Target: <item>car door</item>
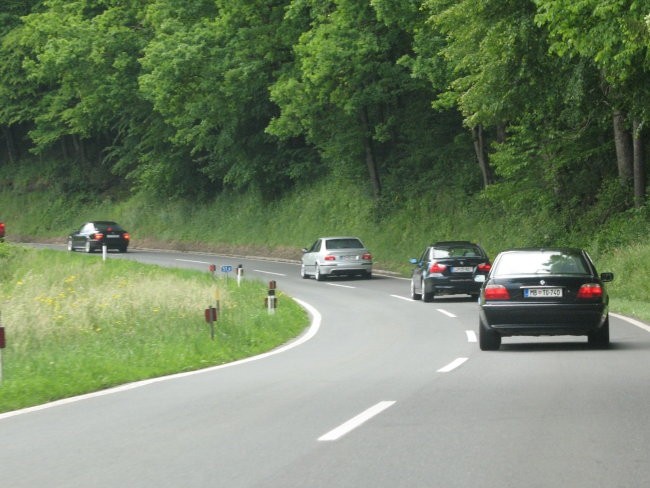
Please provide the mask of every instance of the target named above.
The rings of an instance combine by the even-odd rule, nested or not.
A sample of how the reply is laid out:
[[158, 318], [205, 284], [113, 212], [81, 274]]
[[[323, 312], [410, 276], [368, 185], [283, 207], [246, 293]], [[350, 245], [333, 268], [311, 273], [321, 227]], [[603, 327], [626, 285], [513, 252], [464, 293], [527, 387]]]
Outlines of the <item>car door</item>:
[[303, 263], [305, 266], [305, 271], [310, 274], [314, 274], [315, 272], [316, 265], [318, 261], [318, 253], [320, 252], [322, 241], [322, 239], [317, 239], [312, 245], [303, 256]]
[[412, 279], [413, 285], [416, 291], [422, 292], [421, 285], [424, 270], [425, 270], [428, 265], [430, 252], [431, 247], [427, 247], [422, 254], [415, 266], [412, 273]]

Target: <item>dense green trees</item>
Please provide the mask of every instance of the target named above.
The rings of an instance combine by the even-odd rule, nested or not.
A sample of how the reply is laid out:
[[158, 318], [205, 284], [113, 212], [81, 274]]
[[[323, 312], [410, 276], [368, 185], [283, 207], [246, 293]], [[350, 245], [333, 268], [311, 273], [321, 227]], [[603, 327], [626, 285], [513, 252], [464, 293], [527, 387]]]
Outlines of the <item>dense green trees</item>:
[[649, 86], [650, 0], [198, 0], [190, 3], [176, 0], [11, 0], [0, 3], [0, 164], [30, 164], [29, 152], [56, 161], [65, 176], [96, 174], [96, 187], [127, 180], [132, 187], [170, 197], [213, 196], [226, 189], [257, 189], [271, 199], [295, 185], [333, 175], [358, 181], [375, 200], [397, 202], [402, 197], [449, 185], [501, 199], [516, 192], [518, 199], [570, 213], [597, 200], [599, 193], [615, 193], [619, 208], [646, 205], [646, 123], [650, 96]]

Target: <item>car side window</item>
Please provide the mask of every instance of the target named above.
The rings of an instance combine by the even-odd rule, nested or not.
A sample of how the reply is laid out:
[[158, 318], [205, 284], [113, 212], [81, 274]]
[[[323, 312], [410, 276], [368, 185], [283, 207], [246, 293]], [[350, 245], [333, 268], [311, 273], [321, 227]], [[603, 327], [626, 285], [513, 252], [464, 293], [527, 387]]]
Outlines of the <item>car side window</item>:
[[420, 259], [420, 262], [426, 262], [430, 260], [430, 254], [431, 248], [426, 248], [422, 255]]
[[319, 248], [320, 250], [320, 245], [321, 241], [319, 238], [318, 240], [314, 242], [310, 249], [309, 248], [308, 252], [318, 252]]
[[89, 223], [88, 223], [84, 225], [81, 230], [82, 233], [91, 233], [94, 231], [94, 227], [93, 224]]

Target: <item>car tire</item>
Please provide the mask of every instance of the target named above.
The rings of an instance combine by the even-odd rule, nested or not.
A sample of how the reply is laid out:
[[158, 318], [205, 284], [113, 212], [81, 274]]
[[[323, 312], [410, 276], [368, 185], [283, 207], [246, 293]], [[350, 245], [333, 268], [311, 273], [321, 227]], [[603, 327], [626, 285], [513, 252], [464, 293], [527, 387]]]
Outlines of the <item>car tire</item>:
[[73, 242], [72, 244], [72, 239], [68, 239], [67, 244], [67, 250], [70, 252], [74, 251]]
[[607, 318], [604, 323], [600, 328], [593, 332], [588, 335], [588, 344], [595, 347], [603, 348], [607, 348], [610, 343], [609, 326], [609, 318]]
[[412, 300], [420, 300], [422, 296], [420, 293], [416, 293], [415, 289], [415, 285], [413, 281], [414, 280], [411, 280], [410, 287], [410, 295]]
[[91, 245], [89, 240], [87, 240], [85, 244], [85, 248], [84, 249], [86, 253], [91, 253], [94, 251]]
[[497, 333], [491, 330], [479, 320], [479, 346], [482, 351], [493, 351], [499, 349], [501, 344], [501, 336]]
[[435, 293], [433, 291], [429, 292], [426, 291], [424, 278], [421, 282], [422, 300], [424, 302], [428, 303], [433, 301]]
[[368, 279], [372, 279], [372, 272], [369, 271], [365, 273], [364, 278], [370, 280]]
[[322, 281], [326, 278], [325, 277], [320, 271], [320, 268], [318, 264], [316, 264], [315, 269], [315, 274], [314, 276], [317, 281]]

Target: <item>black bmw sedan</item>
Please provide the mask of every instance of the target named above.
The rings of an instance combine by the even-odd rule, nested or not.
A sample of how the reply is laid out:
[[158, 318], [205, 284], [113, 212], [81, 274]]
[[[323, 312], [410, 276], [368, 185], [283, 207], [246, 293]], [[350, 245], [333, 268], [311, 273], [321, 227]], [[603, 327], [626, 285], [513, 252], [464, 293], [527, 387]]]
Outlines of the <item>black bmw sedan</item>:
[[115, 249], [121, 252], [126, 252], [130, 243], [130, 236], [128, 232], [118, 224], [112, 221], [92, 221], [84, 223], [79, 229], [74, 231], [68, 236], [67, 243], [67, 250], [72, 251], [79, 249], [83, 250], [88, 253], [102, 249], [104, 245], [109, 249]]
[[412, 271], [410, 289], [411, 299], [416, 300], [421, 299], [425, 302], [432, 302], [435, 296], [444, 295], [466, 294], [474, 297], [478, 296], [481, 286], [491, 266], [488, 256], [482, 247], [477, 244], [467, 241], [439, 241], [425, 248], [420, 258], [410, 258], [410, 263], [415, 265]]
[[489, 274], [481, 289], [479, 300], [479, 341], [481, 350], [495, 350], [500, 347], [502, 337], [511, 336], [575, 335], [587, 335], [589, 345], [604, 347], [609, 346], [608, 296], [605, 283], [613, 280], [613, 273], [598, 273], [592, 260], [585, 250], [572, 248], [541, 248], [537, 249], [514, 249], [501, 252], [495, 259]]

